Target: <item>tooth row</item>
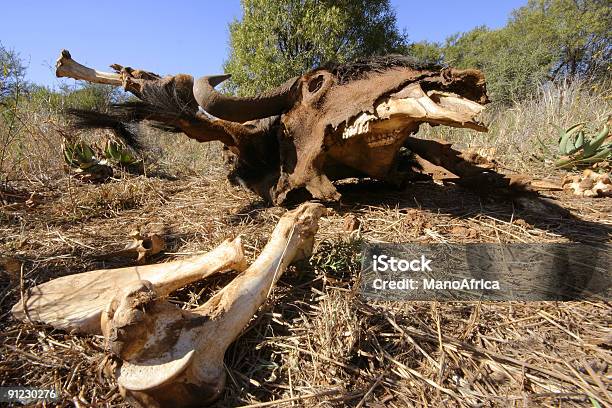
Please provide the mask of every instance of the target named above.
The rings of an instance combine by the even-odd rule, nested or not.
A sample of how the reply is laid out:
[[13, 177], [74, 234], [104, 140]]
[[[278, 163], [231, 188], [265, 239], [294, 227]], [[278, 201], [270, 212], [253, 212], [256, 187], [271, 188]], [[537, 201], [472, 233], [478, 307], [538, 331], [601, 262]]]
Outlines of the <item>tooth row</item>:
[[398, 134], [381, 134], [377, 135], [372, 135], [367, 138], [367, 142], [368, 146], [373, 147], [377, 147], [384, 146], [392, 144], [396, 141], [399, 136]]
[[354, 136], [370, 132], [370, 122], [374, 119], [376, 119], [376, 116], [366, 113], [361, 113], [355, 120], [351, 126], [347, 126], [344, 130], [342, 136], [343, 139], [348, 139]]

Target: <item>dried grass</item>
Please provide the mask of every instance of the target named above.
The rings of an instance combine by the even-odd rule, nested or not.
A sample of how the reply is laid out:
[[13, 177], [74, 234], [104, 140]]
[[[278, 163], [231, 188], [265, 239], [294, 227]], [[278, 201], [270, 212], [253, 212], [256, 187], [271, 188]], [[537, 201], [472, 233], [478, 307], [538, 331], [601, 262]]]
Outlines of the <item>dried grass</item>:
[[[248, 327], [226, 353], [227, 387], [216, 406], [290, 407], [454, 407], [568, 407], [611, 406], [611, 307], [608, 301], [558, 302], [366, 302], [357, 292], [362, 242], [610, 242], [612, 198], [586, 199], [555, 192], [551, 197], [576, 217], [567, 219], [550, 212], [520, 209], [508, 201], [488, 200], [451, 185], [418, 182], [399, 192], [375, 182], [342, 184], [343, 201], [321, 220], [313, 257], [290, 268]], [[125, 407], [113, 380], [102, 373], [106, 356], [102, 337], [77, 336], [41, 325], [14, 321], [9, 310], [27, 288], [56, 277], [100, 268], [125, 266], [129, 260], [99, 261], [97, 255], [122, 248], [133, 230], [162, 232], [167, 241], [167, 250], [149, 261], [159, 263], [211, 249], [226, 238], [242, 235], [250, 261], [258, 254], [284, 209], [265, 207], [257, 197], [225, 182], [218, 145], [200, 145], [180, 135], [145, 133], [144, 142], [153, 160], [148, 161], [147, 174], [164, 177], [135, 177], [123, 174], [106, 185], [85, 185], [62, 175], [58, 149], [61, 136], [46, 118], [32, 118], [25, 151], [12, 165], [22, 175], [9, 186], [0, 184], [0, 256], [17, 260], [0, 271], [0, 384], [60, 388], [63, 406]], [[548, 122], [566, 125], [580, 121], [604, 120], [611, 108], [604, 92], [568, 84], [544, 90], [542, 98], [519, 103], [507, 111], [493, 112], [492, 132], [488, 136], [438, 127], [424, 131], [423, 136], [461, 142], [461, 147], [495, 147], [498, 161], [518, 170], [560, 176], [531, 154], [541, 155], [535, 136], [552, 145], [556, 137]], [[233, 277], [222, 276], [178, 290], [169, 300], [186, 309], [198, 306]], [[346, 216], [360, 220], [356, 231], [345, 230]]]
[[[610, 401], [610, 306], [608, 302], [524, 303], [365, 302], [356, 292], [359, 275], [359, 252], [362, 241], [403, 242], [511, 242], [608, 241], [612, 222], [609, 213], [611, 199], [576, 199], [560, 194], [563, 205], [583, 214], [572, 222], [515, 209], [509, 202], [486, 201], [459, 188], [419, 182], [402, 191], [390, 191], [374, 182], [342, 185], [344, 201], [322, 220], [313, 259], [292, 267], [280, 282], [273, 295], [226, 354], [227, 387], [217, 406], [348, 406], [352, 407], [461, 406], [591, 406], [590, 397], [605, 407]], [[21, 270], [1, 274], [0, 385], [56, 386], [62, 390], [63, 406], [117, 406], [124, 406], [115, 383], [101, 372], [106, 357], [102, 338], [72, 335], [43, 326], [13, 321], [8, 311], [23, 289], [58, 276], [105, 267], [123, 266], [126, 261], [100, 262], [94, 256], [123, 246], [131, 229], [163, 231], [168, 240], [168, 250], [151, 261], [162, 262], [210, 249], [224, 239], [243, 234], [249, 259], [255, 258], [284, 209], [264, 207], [254, 195], [233, 187], [217, 176], [172, 180], [130, 177], [98, 187], [62, 180], [57, 186], [39, 190], [40, 202], [36, 207], [4, 206], [1, 212], [0, 243], [3, 252], [17, 257], [24, 264]], [[201, 303], [232, 277], [220, 277], [179, 290], [170, 300], [188, 309]], [[357, 216], [360, 228], [350, 233], [343, 229], [346, 215]]]
[[532, 171], [536, 169], [543, 174], [549, 174], [552, 170], [552, 154], [557, 153], [558, 133], [553, 124], [565, 128], [577, 123], [586, 122], [589, 126], [589, 130], [594, 131], [604, 123], [612, 113], [611, 84], [594, 85], [579, 81], [564, 81], [556, 84], [548, 84], [540, 88], [539, 92], [528, 99], [516, 102], [511, 107], [492, 105], [484, 113], [484, 120], [489, 126], [489, 133], [479, 133], [464, 129], [458, 129], [441, 126], [437, 127], [423, 126], [419, 136], [430, 139], [439, 139], [453, 142], [461, 149], [471, 148], [489, 151], [493, 150], [493, 156], [498, 158], [503, 157], [506, 165], [518, 171]]

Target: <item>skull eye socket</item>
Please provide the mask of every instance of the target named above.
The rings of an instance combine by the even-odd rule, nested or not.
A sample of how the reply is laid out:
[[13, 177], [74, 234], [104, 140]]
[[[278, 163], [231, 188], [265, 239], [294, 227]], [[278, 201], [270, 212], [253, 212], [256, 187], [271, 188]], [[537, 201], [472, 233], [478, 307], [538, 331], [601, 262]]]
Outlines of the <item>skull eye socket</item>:
[[318, 75], [309, 81], [308, 85], [308, 89], [310, 93], [315, 93], [320, 90], [323, 84], [324, 80], [324, 79], [323, 75]]
[[149, 239], [144, 239], [141, 244], [144, 249], [151, 249], [153, 245], [151, 240]]

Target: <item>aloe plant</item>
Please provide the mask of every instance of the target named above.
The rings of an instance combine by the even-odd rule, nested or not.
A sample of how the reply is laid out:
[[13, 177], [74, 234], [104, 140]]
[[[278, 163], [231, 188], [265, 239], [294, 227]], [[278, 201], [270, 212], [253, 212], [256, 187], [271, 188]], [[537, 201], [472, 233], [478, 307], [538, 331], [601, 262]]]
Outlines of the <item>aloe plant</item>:
[[113, 175], [112, 168], [107, 165], [105, 160], [98, 160], [92, 147], [82, 140], [74, 141], [63, 138], [62, 148], [64, 159], [68, 166], [73, 169], [72, 173], [81, 179], [87, 181], [95, 181], [97, 182], [106, 180]]
[[555, 162], [555, 166], [559, 168], [568, 168], [594, 164], [612, 158], [612, 142], [605, 143], [609, 133], [610, 129], [607, 122], [600, 131], [593, 135], [588, 135], [585, 131], [586, 123], [578, 123], [565, 130], [558, 128], [559, 132], [559, 153], [562, 157]]
[[125, 166], [130, 166], [136, 164], [139, 160], [132, 155], [128, 151], [123, 144], [113, 140], [108, 140], [105, 147], [104, 154], [107, 159], [112, 161], [120, 165]]
[[95, 157], [95, 153], [91, 147], [86, 142], [82, 141], [73, 142], [66, 139], [63, 140], [62, 147], [65, 161], [69, 166], [82, 169], [86, 169], [98, 163], [98, 161]]
[[134, 174], [142, 174], [144, 170], [143, 162], [132, 154], [125, 145], [121, 142], [111, 139], [106, 142], [104, 153], [105, 158], [115, 166]]

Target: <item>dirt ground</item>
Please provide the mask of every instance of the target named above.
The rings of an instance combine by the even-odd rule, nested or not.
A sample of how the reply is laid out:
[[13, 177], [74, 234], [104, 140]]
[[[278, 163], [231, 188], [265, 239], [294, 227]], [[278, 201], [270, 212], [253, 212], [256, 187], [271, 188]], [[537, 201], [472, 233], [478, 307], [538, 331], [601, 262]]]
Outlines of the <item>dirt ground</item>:
[[[330, 213], [321, 220], [313, 258], [293, 266], [283, 277], [270, 298], [226, 354], [227, 386], [216, 406], [359, 407], [597, 407], [612, 406], [611, 376], [611, 305], [608, 301], [556, 302], [368, 302], [357, 293], [361, 245], [367, 241], [390, 242], [609, 242], [612, 230], [612, 198], [579, 198], [560, 191], [548, 194], [560, 208], [542, 207], [535, 198], [519, 205], [508, 198], [484, 198], [450, 184], [419, 182], [397, 191], [374, 181], [342, 184], [343, 202], [330, 207]], [[230, 185], [220, 175], [169, 180], [161, 178], [127, 177], [102, 185], [88, 185], [66, 178], [49, 184], [4, 191], [5, 202], [0, 208], [0, 256], [5, 255], [4, 269], [0, 275], [0, 385], [54, 386], [62, 390], [62, 406], [96, 407], [124, 405], [114, 381], [103, 374], [107, 357], [102, 336], [74, 335], [42, 325], [15, 321], [9, 310], [31, 286], [62, 275], [131, 264], [130, 260], [99, 261], [95, 256], [124, 247], [132, 230], [162, 233], [167, 241], [166, 251], [148, 260], [158, 264], [211, 249], [225, 239], [242, 235], [249, 258], [253, 259], [263, 246], [284, 208], [267, 208], [255, 195]], [[174, 292], [170, 300], [188, 309], [202, 303], [233, 276], [222, 276]]]

